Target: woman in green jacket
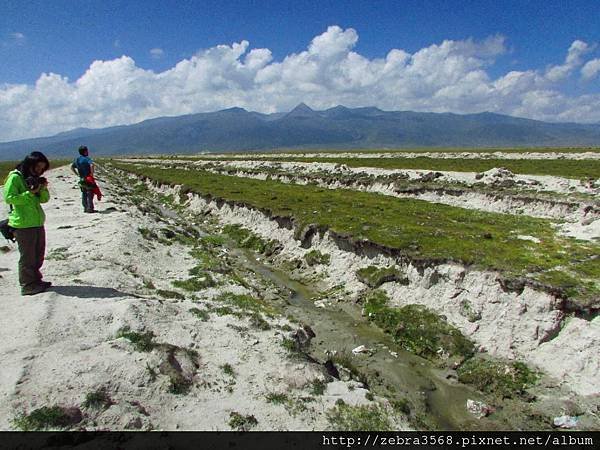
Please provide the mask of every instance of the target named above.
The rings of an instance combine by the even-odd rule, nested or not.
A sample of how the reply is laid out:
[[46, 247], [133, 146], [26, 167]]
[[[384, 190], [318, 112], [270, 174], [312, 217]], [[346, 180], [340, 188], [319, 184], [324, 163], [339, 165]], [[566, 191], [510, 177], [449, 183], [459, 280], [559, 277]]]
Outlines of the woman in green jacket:
[[47, 187], [47, 180], [41, 176], [50, 166], [48, 159], [40, 152], [32, 152], [8, 175], [4, 188], [4, 201], [10, 205], [9, 225], [15, 229], [14, 234], [17, 241], [20, 254], [18, 266], [19, 270], [19, 279], [22, 295], [34, 295], [44, 291], [51, 286], [50, 282], [43, 281], [40, 269], [44, 262], [45, 250], [45, 215], [41, 205], [49, 201], [49, 193]]

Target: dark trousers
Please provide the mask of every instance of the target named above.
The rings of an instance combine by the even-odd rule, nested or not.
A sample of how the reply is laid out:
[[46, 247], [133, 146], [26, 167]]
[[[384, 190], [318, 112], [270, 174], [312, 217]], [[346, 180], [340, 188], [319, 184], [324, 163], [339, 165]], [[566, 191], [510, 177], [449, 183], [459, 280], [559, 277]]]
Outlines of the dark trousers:
[[44, 227], [35, 227], [29, 228], [15, 229], [14, 234], [17, 241], [20, 257], [18, 265], [19, 271], [19, 281], [22, 288], [37, 284], [42, 280], [42, 275], [40, 271], [44, 261], [46, 241], [45, 236], [45, 231]]
[[94, 206], [93, 201], [94, 194], [92, 190], [82, 189], [82, 204], [85, 212], [86, 211], [92, 211], [94, 210]]

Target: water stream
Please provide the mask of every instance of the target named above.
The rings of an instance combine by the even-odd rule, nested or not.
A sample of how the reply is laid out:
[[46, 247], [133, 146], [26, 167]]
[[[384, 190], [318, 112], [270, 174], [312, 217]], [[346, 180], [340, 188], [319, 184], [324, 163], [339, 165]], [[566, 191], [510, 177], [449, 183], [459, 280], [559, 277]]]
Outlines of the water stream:
[[[420, 417], [419, 422], [429, 428], [440, 430], [471, 430], [495, 428], [490, 418], [478, 420], [467, 411], [466, 406], [467, 399], [480, 400], [482, 395], [467, 386], [445, 378], [448, 372], [434, 367], [431, 362], [405, 351], [387, 335], [362, 317], [357, 305], [339, 304], [332, 308], [318, 308], [312, 299], [316, 296], [309, 287], [291, 279], [285, 274], [257, 261], [255, 253], [238, 249], [232, 252], [247, 268], [281, 288], [290, 292], [285, 312], [302, 322], [308, 324], [314, 330], [316, 335], [311, 344], [311, 356], [322, 362], [328, 359], [327, 351], [343, 351], [350, 353], [353, 348], [363, 345], [376, 351], [373, 355], [361, 354], [353, 356], [353, 361], [359, 370], [378, 375], [369, 387], [375, 395], [381, 395], [393, 399], [408, 399]], [[395, 352], [398, 356], [393, 356], [390, 352]]]

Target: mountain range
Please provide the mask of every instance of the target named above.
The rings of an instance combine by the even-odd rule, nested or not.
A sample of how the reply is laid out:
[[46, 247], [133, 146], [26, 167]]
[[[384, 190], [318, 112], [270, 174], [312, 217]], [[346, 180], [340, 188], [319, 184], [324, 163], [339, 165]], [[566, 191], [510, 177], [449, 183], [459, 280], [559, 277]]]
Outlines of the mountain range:
[[239, 108], [232, 108], [214, 112], [150, 119], [135, 124], [97, 129], [79, 128], [52, 136], [0, 143], [0, 159], [8, 160], [19, 159], [32, 150], [40, 150], [53, 157], [73, 156], [80, 145], [87, 145], [94, 155], [187, 154], [202, 152], [261, 151], [279, 149], [318, 149], [448, 147], [533, 147], [600, 146], [600, 124], [551, 123], [486, 112], [474, 114], [432, 113], [405, 111], [383, 111], [375, 107], [351, 108], [338, 106], [322, 111], [316, 111], [302, 103], [287, 113], [262, 114]]

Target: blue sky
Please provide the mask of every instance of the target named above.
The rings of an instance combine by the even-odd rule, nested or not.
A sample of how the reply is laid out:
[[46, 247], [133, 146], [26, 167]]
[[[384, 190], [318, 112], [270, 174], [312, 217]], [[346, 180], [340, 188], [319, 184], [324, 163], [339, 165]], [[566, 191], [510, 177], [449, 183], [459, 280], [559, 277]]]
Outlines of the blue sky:
[[[600, 3], [596, 1], [335, 1], [62, 1], [1, 1], [0, 12], [0, 141], [61, 131], [78, 126], [99, 127], [142, 120], [148, 117], [217, 109], [235, 105], [266, 112], [285, 109], [302, 100], [317, 109], [339, 103], [360, 107], [371, 99], [381, 108], [463, 112], [487, 110], [546, 120], [600, 122], [600, 117], [592, 114], [600, 93]], [[180, 101], [180, 107], [149, 94], [171, 75], [173, 83], [182, 83], [171, 95], [213, 96], [215, 101]], [[79, 89], [77, 81], [83, 79], [89, 87], [92, 79], [106, 87], [107, 99], [73, 106], [89, 91]], [[266, 49], [253, 70], [219, 66], [215, 59], [237, 58], [240, 63], [254, 49]], [[394, 49], [409, 56], [382, 78], [377, 78], [378, 61], [386, 60]], [[232, 48], [241, 42], [245, 52], [206, 56], [220, 44]], [[311, 44], [320, 35], [328, 48], [314, 54], [309, 51]], [[285, 75], [313, 65], [312, 72], [297, 77]], [[180, 62], [188, 66], [185, 81], [175, 68]], [[40, 110], [18, 111], [18, 100]], [[66, 114], [72, 119], [51, 120], [52, 113]], [[435, 74], [427, 64], [445, 66], [443, 71]], [[420, 63], [415, 55], [426, 56], [428, 63]], [[452, 48], [442, 48], [444, 42], [456, 43]], [[419, 77], [431, 83], [418, 86]], [[470, 87], [464, 85], [464, 78], [474, 82]], [[45, 74], [55, 74], [54, 79], [43, 79]], [[95, 61], [115, 64], [93, 65]], [[32, 119], [41, 125], [31, 127]]]

